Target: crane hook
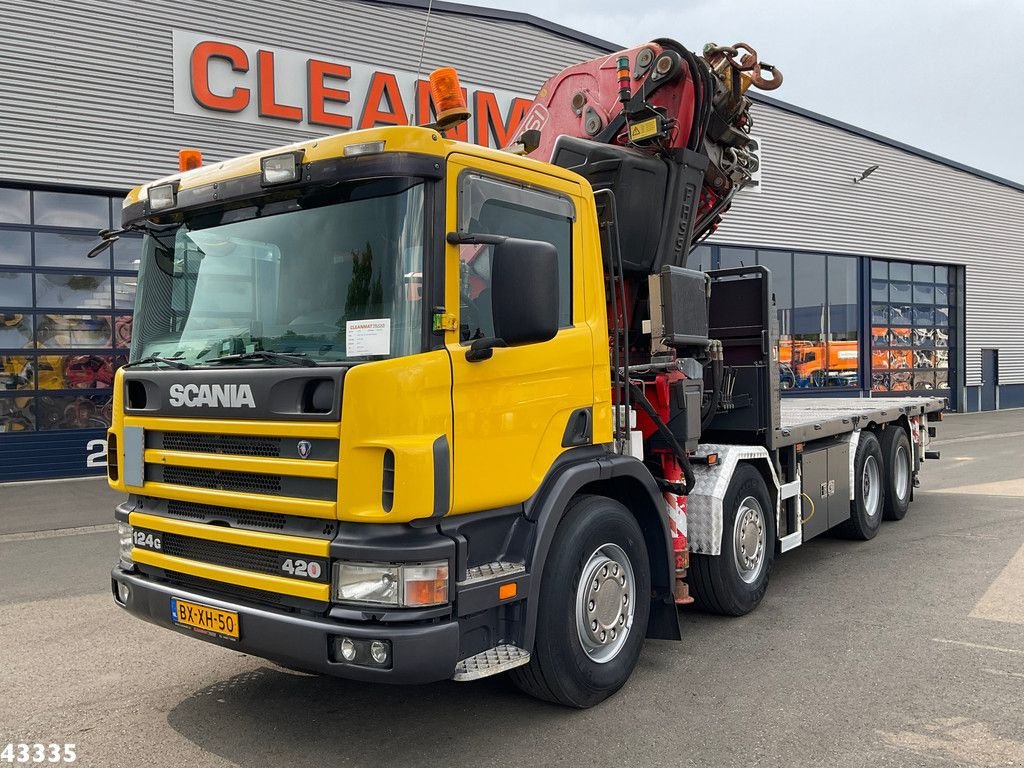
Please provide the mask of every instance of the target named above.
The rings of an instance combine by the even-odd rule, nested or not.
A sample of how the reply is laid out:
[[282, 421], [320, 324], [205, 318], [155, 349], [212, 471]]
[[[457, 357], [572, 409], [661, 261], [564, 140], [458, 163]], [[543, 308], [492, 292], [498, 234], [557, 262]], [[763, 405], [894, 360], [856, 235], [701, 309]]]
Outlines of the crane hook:
[[[769, 91], [777, 89], [783, 83], [783, 76], [781, 72], [772, 65], [764, 62], [759, 62], [754, 65], [751, 77], [751, 83], [756, 87], [764, 91]], [[771, 77], [767, 79], [762, 75], [762, 72], [770, 73]]]

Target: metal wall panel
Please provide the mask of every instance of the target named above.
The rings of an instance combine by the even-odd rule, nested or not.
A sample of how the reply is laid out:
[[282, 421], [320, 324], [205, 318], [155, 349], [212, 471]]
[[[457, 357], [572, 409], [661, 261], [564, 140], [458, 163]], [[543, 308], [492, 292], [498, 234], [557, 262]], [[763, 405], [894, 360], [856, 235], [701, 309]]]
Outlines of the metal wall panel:
[[[46, 431], [20, 434], [16, 433], [9, 436], [0, 434], [0, 482], [105, 474], [106, 449], [105, 430], [69, 430], [65, 431]], [[5, 506], [0, 503], [0, 513], [5, 512]]]
[[[172, 30], [182, 29], [379, 65], [381, 69], [417, 70], [426, 15], [425, 10], [354, 0], [297, 0], [277, 4], [243, 0], [228, 4], [186, 0], [149, 0], [140, 4], [103, 0], [4, 0], [0, 5], [0, 133], [3, 159], [0, 180], [82, 186], [125, 191], [134, 185], [176, 170], [178, 148], [198, 146], [211, 161], [328, 133], [297, 130], [287, 124], [257, 126], [173, 113]], [[531, 97], [546, 78], [569, 64], [599, 55], [597, 48], [527, 24], [433, 10], [421, 66], [424, 74], [443, 64], [457, 66], [464, 81], [483, 84]]]
[[[1000, 348], [1000, 382], [1024, 383], [1024, 243], [1024, 192], [766, 103], [756, 103], [754, 135], [764, 138], [762, 190], [740, 192], [713, 243], [812, 250], [966, 265], [966, 385], [980, 384], [980, 347]], [[852, 181], [875, 163], [881, 167], [863, 182]]]

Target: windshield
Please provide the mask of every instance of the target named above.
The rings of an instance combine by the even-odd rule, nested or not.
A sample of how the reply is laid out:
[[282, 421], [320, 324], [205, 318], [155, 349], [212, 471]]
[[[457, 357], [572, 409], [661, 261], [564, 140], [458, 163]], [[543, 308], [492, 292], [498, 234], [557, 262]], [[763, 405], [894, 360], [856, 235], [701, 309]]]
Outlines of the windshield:
[[197, 215], [172, 231], [151, 231], [145, 238], [136, 303], [131, 361], [153, 357], [172, 358], [190, 365], [216, 364], [218, 357], [247, 354], [247, 359], [267, 365], [272, 357], [258, 352], [297, 354], [315, 362], [364, 361], [418, 353], [423, 345], [422, 283], [424, 186], [421, 179], [389, 178], [339, 186], [307, 196], [241, 209]]

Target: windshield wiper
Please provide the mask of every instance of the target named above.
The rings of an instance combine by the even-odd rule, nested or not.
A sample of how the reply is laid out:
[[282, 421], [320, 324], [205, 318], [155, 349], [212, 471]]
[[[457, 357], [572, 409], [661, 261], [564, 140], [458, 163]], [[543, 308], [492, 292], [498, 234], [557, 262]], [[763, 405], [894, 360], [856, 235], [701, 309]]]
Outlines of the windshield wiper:
[[318, 367], [317, 363], [303, 355], [305, 353], [283, 353], [266, 350], [258, 350], [251, 352], [225, 355], [204, 360], [203, 364], [244, 361], [249, 360], [265, 360], [271, 362], [311, 367]]
[[179, 370], [186, 370], [191, 368], [191, 366], [181, 361], [174, 358], [169, 358], [155, 355], [145, 357], [127, 364], [121, 367], [126, 369], [135, 366], [146, 364], [160, 363]]

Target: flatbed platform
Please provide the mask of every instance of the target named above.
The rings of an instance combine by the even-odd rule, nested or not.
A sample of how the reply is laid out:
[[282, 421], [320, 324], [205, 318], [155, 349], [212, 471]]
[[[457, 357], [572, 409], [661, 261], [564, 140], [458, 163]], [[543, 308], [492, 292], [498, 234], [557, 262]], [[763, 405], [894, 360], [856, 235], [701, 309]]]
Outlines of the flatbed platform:
[[782, 399], [780, 406], [780, 427], [776, 435], [776, 446], [780, 447], [796, 443], [849, 432], [868, 423], [881, 424], [897, 420], [903, 415], [919, 415], [941, 411], [946, 407], [946, 399], [939, 397], [895, 397], [861, 398], [826, 397], [816, 398], [788, 397]]

